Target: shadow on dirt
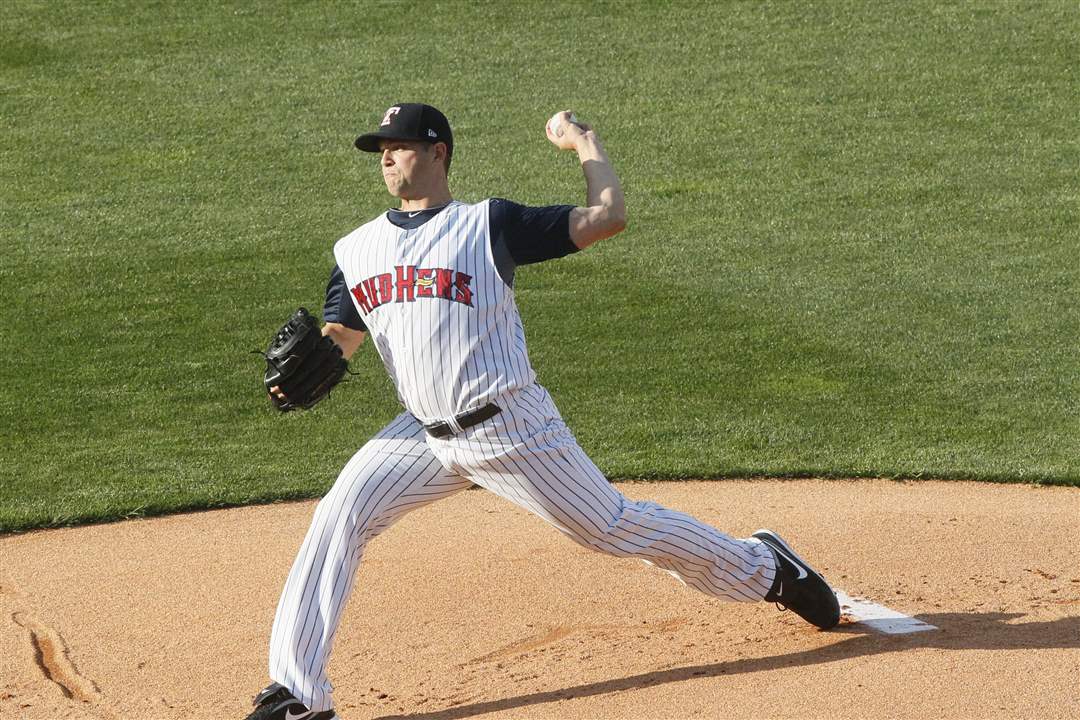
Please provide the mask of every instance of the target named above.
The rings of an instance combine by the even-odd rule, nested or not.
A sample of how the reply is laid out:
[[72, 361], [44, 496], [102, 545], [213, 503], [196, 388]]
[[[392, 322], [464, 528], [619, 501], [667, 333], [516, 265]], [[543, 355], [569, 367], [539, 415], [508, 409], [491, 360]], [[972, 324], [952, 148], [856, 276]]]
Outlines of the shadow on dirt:
[[955, 650], [986, 649], [1035, 649], [1080, 648], [1080, 617], [1068, 617], [1046, 622], [1009, 623], [1025, 615], [1020, 613], [942, 613], [916, 616], [920, 620], [936, 626], [939, 630], [903, 635], [879, 635], [857, 625], [839, 627], [830, 633], [845, 638], [832, 645], [808, 651], [677, 668], [454, 707], [443, 710], [402, 715], [383, 716], [376, 720], [450, 720], [562, 700], [606, 694], [701, 678], [763, 671], [787, 667], [809, 666], [853, 658], [924, 648]]

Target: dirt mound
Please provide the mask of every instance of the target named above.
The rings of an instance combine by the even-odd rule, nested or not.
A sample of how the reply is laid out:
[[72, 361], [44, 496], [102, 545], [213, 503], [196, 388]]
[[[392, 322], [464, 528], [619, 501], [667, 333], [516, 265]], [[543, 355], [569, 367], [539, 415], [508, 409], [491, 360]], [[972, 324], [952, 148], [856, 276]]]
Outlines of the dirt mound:
[[[838, 588], [935, 626], [937, 630], [889, 636], [858, 622], [824, 634], [768, 604], [727, 604], [697, 593], [637, 561], [612, 559], [583, 550], [543, 523], [484, 491], [468, 491], [415, 512], [370, 544], [337, 640], [330, 669], [339, 714], [346, 720], [394, 717], [435, 718], [943, 717], [1075, 718], [1080, 691], [1080, 489], [981, 484], [861, 481], [747, 481], [619, 484], [621, 491], [691, 513], [732, 535], [745, 536], [764, 525], [779, 532]], [[314, 509], [309, 501], [0, 537], [0, 718], [172, 719], [244, 717], [254, 694], [266, 683], [266, 651], [276, 599]]]

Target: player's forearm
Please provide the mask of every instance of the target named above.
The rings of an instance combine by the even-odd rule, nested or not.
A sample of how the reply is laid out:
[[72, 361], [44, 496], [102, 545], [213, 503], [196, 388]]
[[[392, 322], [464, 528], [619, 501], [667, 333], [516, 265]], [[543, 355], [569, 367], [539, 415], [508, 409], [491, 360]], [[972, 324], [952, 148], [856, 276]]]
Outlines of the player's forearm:
[[330, 337], [342, 349], [342, 353], [345, 359], [350, 359], [363, 342], [367, 335], [365, 332], [352, 329], [339, 323], [329, 322], [324, 325], [322, 329], [322, 334]]
[[602, 239], [613, 236], [625, 228], [626, 220], [625, 202], [622, 188], [614, 169], [598, 137], [591, 130], [581, 135], [575, 146], [585, 176], [587, 188], [587, 206], [575, 209], [571, 216], [571, 238], [579, 248], [584, 248]]

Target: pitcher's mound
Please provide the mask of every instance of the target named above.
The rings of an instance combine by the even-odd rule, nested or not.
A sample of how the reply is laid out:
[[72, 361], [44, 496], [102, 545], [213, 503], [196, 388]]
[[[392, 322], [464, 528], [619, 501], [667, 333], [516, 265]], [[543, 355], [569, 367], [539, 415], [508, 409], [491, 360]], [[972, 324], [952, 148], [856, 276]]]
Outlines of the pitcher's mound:
[[[821, 632], [768, 604], [729, 604], [704, 596], [637, 561], [612, 559], [580, 548], [534, 517], [483, 491], [467, 491], [411, 514], [369, 545], [337, 638], [330, 672], [342, 720], [373, 718], [859, 718], [1075, 718], [1080, 690], [1080, 489], [935, 482], [858, 481], [744, 481], [619, 484], [623, 493], [687, 512], [731, 535], [746, 536], [761, 526], [774, 529], [850, 598], [868, 602], [835, 631]], [[0, 718], [101, 718], [161, 720], [244, 718], [254, 694], [266, 684], [267, 644], [277, 599], [315, 505], [308, 502], [209, 512], [0, 538], [0, 659]], [[891, 635], [865, 618], [871, 605], [937, 629]]]

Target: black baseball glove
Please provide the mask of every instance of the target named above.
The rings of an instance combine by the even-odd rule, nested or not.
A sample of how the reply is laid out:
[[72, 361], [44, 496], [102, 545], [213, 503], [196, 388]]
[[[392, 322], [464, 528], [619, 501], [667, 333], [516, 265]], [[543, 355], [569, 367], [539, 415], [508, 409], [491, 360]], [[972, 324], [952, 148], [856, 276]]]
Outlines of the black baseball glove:
[[[322, 335], [318, 321], [302, 306], [292, 316], [276, 333], [264, 354], [267, 365], [264, 377], [264, 384], [275, 407], [284, 412], [298, 408], [309, 409], [329, 394], [330, 390], [341, 381], [349, 368], [341, 349], [330, 337]], [[277, 397], [278, 392], [285, 394], [284, 398]], [[269, 391], [276, 387], [276, 392]]]

